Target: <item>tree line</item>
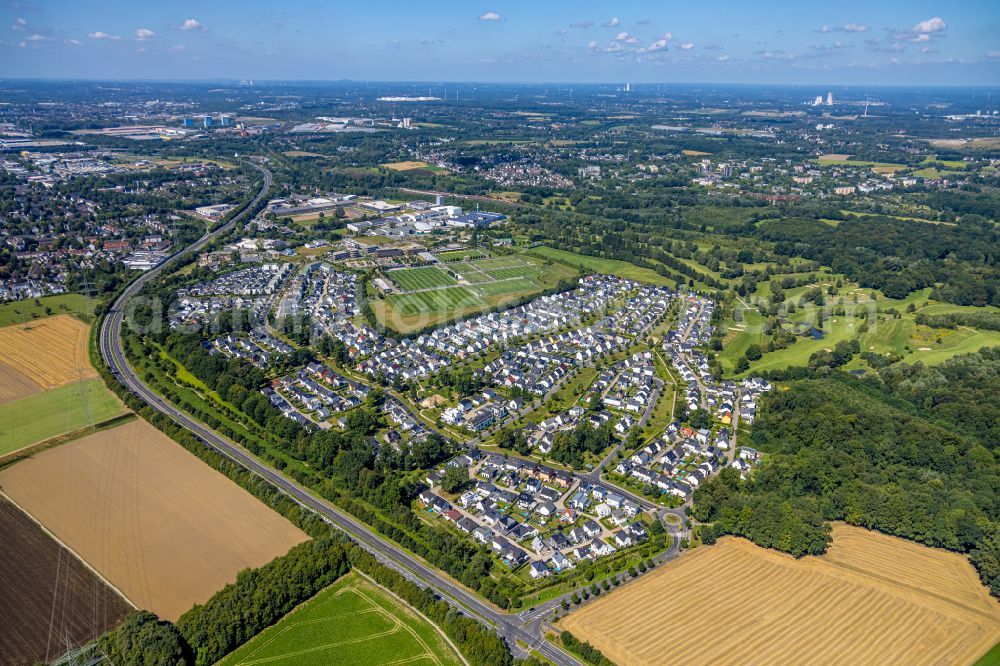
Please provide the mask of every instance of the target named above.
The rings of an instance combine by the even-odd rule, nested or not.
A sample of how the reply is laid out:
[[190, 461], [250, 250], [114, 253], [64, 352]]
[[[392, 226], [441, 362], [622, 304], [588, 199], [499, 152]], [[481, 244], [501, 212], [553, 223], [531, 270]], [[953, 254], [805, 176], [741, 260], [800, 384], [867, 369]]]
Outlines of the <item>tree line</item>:
[[822, 552], [828, 539], [826, 521], [837, 520], [966, 554], [994, 595], [1000, 596], [1000, 468], [1000, 426], [995, 417], [995, 397], [1000, 391], [1000, 347], [956, 357], [935, 367], [895, 363], [862, 380], [829, 368], [785, 370], [785, 389], [766, 394], [748, 444], [767, 454], [764, 463], [745, 481], [728, 469], [695, 491], [694, 518], [712, 523], [715, 534], [740, 534], [761, 545], [800, 555]]

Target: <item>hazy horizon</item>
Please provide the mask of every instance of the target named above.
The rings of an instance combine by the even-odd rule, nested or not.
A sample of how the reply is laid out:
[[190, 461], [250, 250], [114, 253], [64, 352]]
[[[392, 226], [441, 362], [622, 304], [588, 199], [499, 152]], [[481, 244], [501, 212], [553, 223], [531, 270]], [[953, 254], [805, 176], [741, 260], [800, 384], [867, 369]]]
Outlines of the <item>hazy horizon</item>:
[[712, 7], [713, 20], [706, 21], [704, 8], [697, 6], [666, 7], [650, 0], [621, 3], [533, 3], [518, 1], [470, 3], [446, 0], [419, 7], [397, 1], [339, 6], [314, 5], [296, 0], [277, 6], [262, 1], [202, 3], [186, 2], [147, 6], [115, 0], [101, 3], [7, 2], [0, 9], [0, 76], [6, 78], [113, 80], [340, 80], [568, 83], [624, 82], [789, 85], [937, 85], [988, 86], [1000, 83], [1000, 3], [970, 0], [949, 3], [892, 1], [876, 3], [845, 0], [834, 7], [777, 1], [763, 5], [721, 0]]

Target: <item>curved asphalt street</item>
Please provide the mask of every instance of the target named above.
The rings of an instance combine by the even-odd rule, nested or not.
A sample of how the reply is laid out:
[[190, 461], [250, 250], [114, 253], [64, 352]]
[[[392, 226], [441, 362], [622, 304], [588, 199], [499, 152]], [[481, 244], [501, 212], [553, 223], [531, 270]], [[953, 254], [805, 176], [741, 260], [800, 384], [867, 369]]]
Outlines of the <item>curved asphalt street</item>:
[[[102, 356], [117, 379], [145, 402], [197, 436], [202, 442], [222, 455], [266, 480], [302, 506], [313, 511], [330, 524], [342, 530], [384, 564], [398, 571], [418, 585], [429, 588], [460, 611], [493, 628], [515, 653], [524, 653], [518, 642], [533, 649], [558, 666], [573, 666], [581, 664], [576, 658], [544, 639], [535, 615], [524, 617], [500, 612], [433, 568], [324, 500], [313, 495], [310, 491], [259, 461], [241, 447], [178, 409], [147, 387], [129, 365], [122, 347], [121, 334], [128, 301], [148, 282], [153, 279], [177, 256], [198, 250], [216, 237], [227, 232], [244, 219], [249, 211], [265, 197], [272, 183], [271, 174], [265, 167], [254, 165], [262, 172], [264, 179], [258, 196], [228, 223], [204, 236], [186, 249], [179, 251], [158, 266], [142, 275], [125, 289], [106, 314], [101, 327], [99, 341]], [[524, 622], [534, 620], [526, 627]]]

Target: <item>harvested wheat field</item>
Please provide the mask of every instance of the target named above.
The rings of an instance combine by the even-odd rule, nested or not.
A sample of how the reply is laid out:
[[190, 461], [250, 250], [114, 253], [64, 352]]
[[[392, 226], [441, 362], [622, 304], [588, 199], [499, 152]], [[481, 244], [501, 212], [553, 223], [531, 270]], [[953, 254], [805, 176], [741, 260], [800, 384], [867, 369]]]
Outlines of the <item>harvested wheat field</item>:
[[45, 389], [54, 388], [78, 380], [96, 377], [98, 373], [90, 366], [87, 350], [89, 326], [71, 315], [58, 315], [29, 322], [0, 328], [0, 363], [7, 365]]
[[676, 663], [695, 664], [734, 663], [783, 664], [971, 664], [1000, 640], [1000, 604], [988, 594], [965, 557], [845, 525], [835, 525], [829, 555], [800, 559], [758, 547], [745, 540], [729, 537], [689, 553], [636, 582], [564, 618], [559, 624], [621, 665]]
[[10, 366], [0, 362], [0, 404], [32, 395], [41, 391], [41, 387], [30, 379]]
[[0, 489], [115, 586], [135, 605], [172, 620], [197, 603], [204, 602], [243, 569], [262, 565], [309, 537], [279, 515], [141, 419], [88, 436], [40, 453], [0, 472]]

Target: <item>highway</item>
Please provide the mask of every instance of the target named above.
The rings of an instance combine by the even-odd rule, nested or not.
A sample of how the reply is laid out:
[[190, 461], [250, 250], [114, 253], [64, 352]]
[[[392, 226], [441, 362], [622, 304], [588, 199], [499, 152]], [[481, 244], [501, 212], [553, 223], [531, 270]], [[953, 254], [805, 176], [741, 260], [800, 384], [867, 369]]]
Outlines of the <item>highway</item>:
[[114, 302], [103, 320], [99, 335], [100, 352], [115, 377], [133, 393], [153, 408], [163, 413], [198, 437], [206, 445], [225, 457], [269, 482], [300, 505], [316, 513], [329, 524], [344, 531], [359, 545], [371, 553], [382, 563], [398, 571], [416, 584], [430, 589], [461, 612], [491, 627], [501, 636], [516, 655], [525, 653], [518, 644], [518, 640], [559, 666], [572, 666], [581, 664], [576, 658], [543, 638], [537, 621], [526, 628], [522, 617], [501, 612], [479, 599], [476, 595], [350, 516], [255, 458], [241, 447], [175, 407], [151, 390], [137, 375], [126, 360], [121, 337], [128, 301], [178, 257], [189, 252], [194, 252], [243, 221], [249, 211], [265, 197], [272, 183], [271, 173], [265, 167], [254, 165], [262, 172], [264, 179], [258, 196], [222, 227], [207, 234], [186, 249], [179, 251], [155, 268], [145, 273], [128, 286]]

